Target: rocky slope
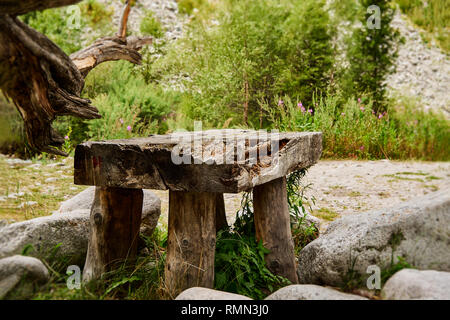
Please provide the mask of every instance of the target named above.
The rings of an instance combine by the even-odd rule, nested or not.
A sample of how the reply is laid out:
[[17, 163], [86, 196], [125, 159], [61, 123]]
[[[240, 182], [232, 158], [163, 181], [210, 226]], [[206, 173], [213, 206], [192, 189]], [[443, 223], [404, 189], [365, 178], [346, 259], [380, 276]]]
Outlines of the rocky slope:
[[392, 23], [393, 27], [397, 28], [405, 39], [405, 43], [399, 47], [399, 55], [396, 62], [397, 69], [396, 73], [390, 76], [387, 80], [388, 87], [404, 95], [415, 96], [421, 98], [424, 108], [427, 109], [442, 110], [448, 118], [450, 115], [450, 96], [448, 93], [450, 90], [450, 61], [447, 55], [445, 54], [433, 43], [428, 46], [422, 39], [419, 31], [408, 21], [406, 16], [397, 11], [394, 19]]

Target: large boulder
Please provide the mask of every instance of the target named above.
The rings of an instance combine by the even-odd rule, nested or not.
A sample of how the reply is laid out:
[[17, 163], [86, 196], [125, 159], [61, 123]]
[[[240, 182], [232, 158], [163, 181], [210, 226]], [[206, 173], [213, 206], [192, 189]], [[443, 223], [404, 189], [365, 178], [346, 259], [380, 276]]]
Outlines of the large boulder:
[[432, 269], [446, 271], [450, 271], [450, 193], [447, 189], [390, 208], [343, 217], [331, 223], [326, 232], [317, 239], [308, 244], [299, 254], [299, 262], [298, 273], [300, 283], [317, 284], [324, 284], [332, 286], [338, 286], [344, 283], [349, 274], [370, 276], [366, 273], [369, 265], [376, 265], [381, 269], [390, 267], [392, 257], [396, 263], [396, 257], [401, 256], [412, 265], [420, 269]]
[[411, 269], [404, 269], [394, 274], [388, 281], [387, 281], [382, 290], [382, 296], [384, 299], [395, 300], [408, 300], [412, 299], [417, 300], [450, 300], [450, 273], [441, 271], [427, 270], [423, 271]]
[[182, 292], [177, 296], [175, 300], [253, 300], [250, 298], [242, 295], [231, 293], [221, 291], [207, 288], [199, 287], [194, 287], [187, 289]]
[[27, 282], [35, 282], [39, 283], [46, 282], [49, 278], [49, 274], [47, 269], [41, 261], [35, 258], [24, 256], [17, 255], [1, 259], [0, 260], [0, 299], [4, 298], [20, 281], [26, 277]]
[[[156, 226], [161, 213], [161, 202], [157, 195], [149, 190], [143, 190], [144, 195], [141, 226], [140, 232], [147, 236], [151, 235]], [[66, 213], [74, 211], [83, 211], [89, 216], [95, 194], [95, 187], [88, 187], [82, 192], [70, 199], [62, 203], [59, 209], [55, 214]]]
[[22, 253], [23, 249], [28, 247], [27, 254], [37, 257], [47, 257], [53, 254], [54, 257], [68, 258], [68, 262], [81, 265], [84, 261], [87, 249], [89, 230], [89, 216], [82, 210], [80, 211], [73, 211], [66, 214], [41, 217], [0, 227], [0, 258]]
[[280, 289], [268, 296], [265, 300], [366, 300], [368, 299], [357, 295], [343, 293], [334, 289], [323, 287], [316, 285], [290, 285]]
[[[69, 262], [74, 264], [83, 265], [87, 251], [89, 232], [89, 222], [90, 210], [94, 198], [95, 188], [91, 187], [82, 192], [73, 198], [63, 203], [58, 211], [50, 216], [41, 217], [21, 222], [10, 224], [0, 224], [0, 258], [16, 254], [20, 254], [27, 245], [31, 249], [28, 254], [38, 257], [47, 257], [52, 254], [56, 258], [65, 258]], [[157, 224], [160, 214], [160, 200], [155, 194], [148, 190], [144, 190], [144, 197], [141, 230], [145, 235], [151, 235]]]

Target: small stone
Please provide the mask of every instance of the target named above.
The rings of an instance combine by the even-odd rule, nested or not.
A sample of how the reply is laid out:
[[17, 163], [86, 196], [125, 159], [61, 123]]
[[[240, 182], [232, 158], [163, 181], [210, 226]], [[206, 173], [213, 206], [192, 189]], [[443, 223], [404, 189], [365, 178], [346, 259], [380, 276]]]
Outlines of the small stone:
[[26, 275], [30, 281], [44, 282], [49, 280], [49, 274], [47, 269], [43, 263], [36, 258], [18, 255], [16, 255], [6, 258], [0, 259], [0, 300], [7, 295], [21, 280]]
[[316, 285], [311, 285], [306, 284], [302, 285], [292, 285], [284, 287], [275, 292], [268, 296], [265, 300], [366, 300], [368, 299], [357, 295], [355, 295], [341, 292], [331, 288], [323, 287]]
[[187, 289], [180, 293], [174, 300], [252, 300], [251, 298], [241, 295], [212, 289], [200, 287], [194, 287]]

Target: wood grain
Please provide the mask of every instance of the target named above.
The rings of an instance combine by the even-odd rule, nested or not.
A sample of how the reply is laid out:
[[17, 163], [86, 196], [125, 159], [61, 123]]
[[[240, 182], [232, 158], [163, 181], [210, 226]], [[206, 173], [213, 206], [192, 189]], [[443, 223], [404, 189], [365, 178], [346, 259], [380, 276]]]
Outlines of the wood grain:
[[203, 287], [212, 288], [214, 283], [214, 261], [216, 237], [216, 194], [203, 192], [189, 192], [169, 191], [169, 222], [168, 245], [165, 272], [165, 277], [166, 287], [170, 295], [174, 297], [180, 292], [185, 289], [198, 286]]
[[293, 283], [298, 283], [294, 253], [294, 245], [291, 233], [289, 212], [287, 199], [286, 178], [284, 177], [255, 187], [253, 191], [254, 220], [255, 222], [256, 236], [270, 252], [264, 257], [268, 268], [275, 274], [285, 277]]
[[112, 269], [125, 262], [133, 262], [137, 253], [138, 238], [141, 220], [143, 200], [143, 190], [137, 189], [103, 188], [97, 187], [90, 217], [90, 231], [88, 249], [83, 275], [83, 281], [87, 281], [100, 278], [103, 273]]

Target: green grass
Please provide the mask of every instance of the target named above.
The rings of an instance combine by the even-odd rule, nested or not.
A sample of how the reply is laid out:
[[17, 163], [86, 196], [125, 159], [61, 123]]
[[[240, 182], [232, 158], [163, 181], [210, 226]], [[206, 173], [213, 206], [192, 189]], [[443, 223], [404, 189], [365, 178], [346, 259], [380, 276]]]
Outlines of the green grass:
[[339, 214], [332, 210], [327, 208], [321, 208], [315, 211], [314, 212], [314, 216], [327, 221], [332, 221], [336, 219], [339, 215]]
[[[49, 215], [54, 211], [58, 209], [61, 202], [85, 189], [85, 186], [75, 186], [73, 183], [73, 161], [71, 158], [67, 159], [64, 167], [51, 167], [56, 161], [49, 160], [35, 160], [30, 164], [9, 164], [6, 157], [0, 154], [0, 175], [2, 178], [0, 184], [0, 219], [12, 219], [16, 221], [22, 221], [37, 217]], [[36, 204], [25, 205], [27, 202]], [[40, 165], [37, 167], [33, 167], [33, 165]]]
[[450, 53], [450, 2], [447, 0], [429, 0], [425, 1], [417, 0], [396, 0], [402, 12], [407, 15], [412, 22], [426, 32], [421, 33], [426, 42], [434, 38], [445, 53]]

